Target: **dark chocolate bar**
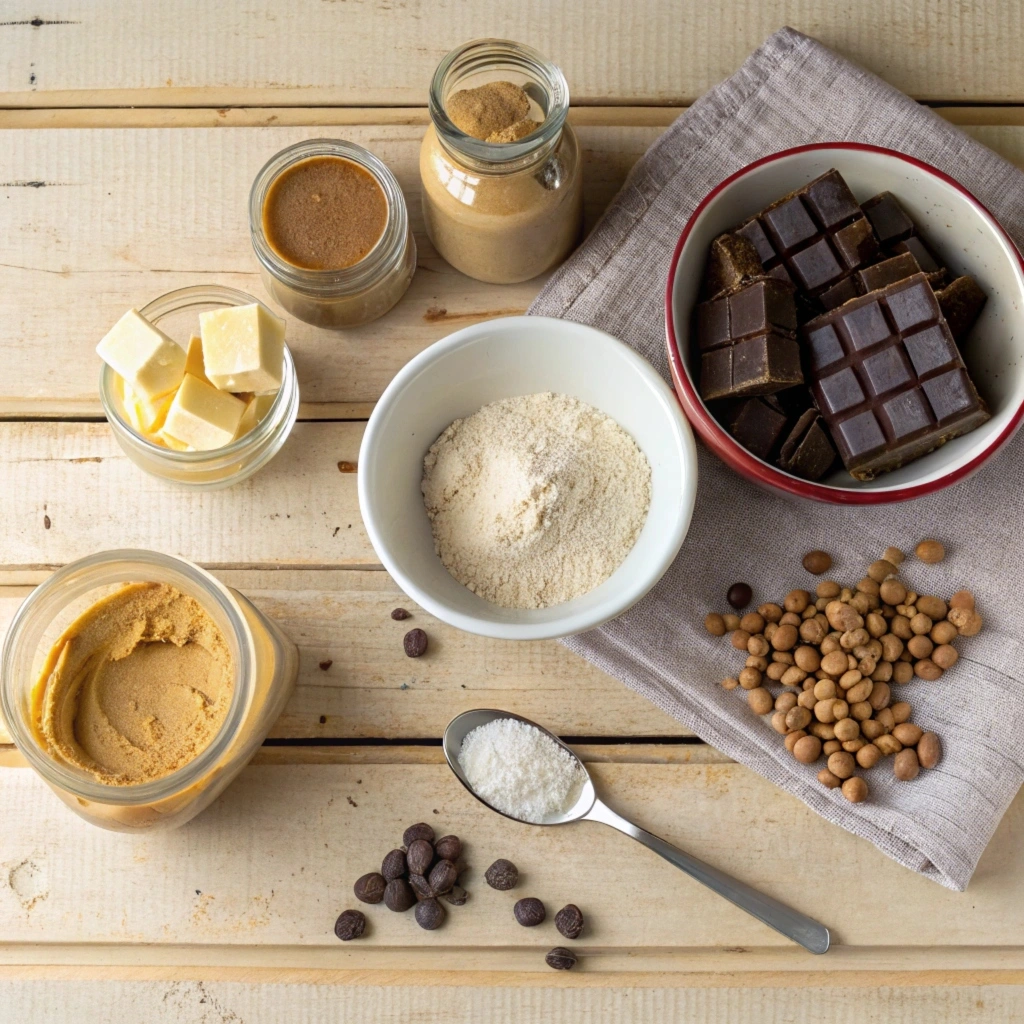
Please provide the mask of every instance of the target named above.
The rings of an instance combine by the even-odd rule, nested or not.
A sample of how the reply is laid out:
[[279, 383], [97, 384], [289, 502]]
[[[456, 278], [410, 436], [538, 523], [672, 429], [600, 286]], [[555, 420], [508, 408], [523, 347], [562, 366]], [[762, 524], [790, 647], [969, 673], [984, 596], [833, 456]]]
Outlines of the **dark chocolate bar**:
[[908, 463], [953, 438], [974, 429], [990, 417], [971, 380], [925, 274], [921, 273], [850, 301], [808, 323], [800, 333], [815, 401], [847, 469], [855, 477], [864, 481]]
[[719, 236], [711, 243], [704, 283], [705, 297], [712, 298], [722, 293], [736, 290], [743, 285], [763, 275], [763, 269], [756, 250], [751, 242], [746, 238], [736, 234], [726, 233]]
[[782, 445], [778, 461], [779, 468], [808, 480], [817, 480], [826, 474], [836, 460], [836, 453], [821, 417], [816, 409], [809, 409], [799, 417]]
[[791, 287], [773, 279], [761, 278], [732, 293], [698, 304], [696, 312], [696, 339], [701, 358], [700, 388], [702, 397], [706, 400], [768, 394], [802, 383], [799, 347], [795, 339], [796, 315]]
[[903, 253], [861, 269], [831, 288], [821, 295], [820, 300], [825, 309], [831, 309], [868, 292], [906, 278], [921, 271], [916, 260], [911, 253]]
[[955, 279], [944, 288], [935, 293], [941, 310], [957, 343], [964, 339], [979, 315], [986, 301], [986, 295], [972, 277], [966, 275]]
[[878, 244], [871, 227], [839, 172], [833, 169], [770, 206], [736, 230], [754, 244], [766, 272], [771, 276], [790, 281], [801, 291], [814, 298], [874, 259], [878, 251]]

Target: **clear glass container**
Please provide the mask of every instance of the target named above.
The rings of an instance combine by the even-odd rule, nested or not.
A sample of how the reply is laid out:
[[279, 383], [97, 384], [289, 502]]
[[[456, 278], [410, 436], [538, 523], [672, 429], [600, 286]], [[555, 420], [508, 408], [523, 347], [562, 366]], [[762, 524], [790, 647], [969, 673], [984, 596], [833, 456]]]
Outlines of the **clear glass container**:
[[[293, 316], [317, 327], [338, 330], [359, 326], [383, 316], [403, 297], [416, 270], [417, 252], [402, 191], [393, 174], [383, 162], [361, 146], [341, 140], [315, 139], [298, 143], [279, 152], [264, 165], [253, 183], [249, 200], [249, 222], [252, 244], [260, 264], [262, 281], [269, 295]], [[281, 173], [303, 160], [326, 156], [341, 157], [360, 166], [374, 177], [384, 193], [388, 214], [383, 234], [368, 254], [353, 266], [338, 270], [314, 270], [298, 267], [284, 260], [268, 243], [263, 226], [263, 207], [271, 185]]]
[[[119, 377], [113, 369], [103, 363], [100, 375], [100, 399], [114, 435], [129, 458], [148, 473], [191, 488], [206, 490], [225, 488], [248, 478], [269, 462], [285, 443], [296, 420], [299, 404], [299, 391], [294, 363], [289, 348], [285, 345], [282, 384], [270, 409], [251, 431], [226, 446], [209, 451], [176, 451], [154, 443], [135, 431], [126, 417]], [[184, 288], [167, 293], [140, 309], [140, 314], [186, 348], [190, 336], [199, 332], [199, 312], [229, 306], [249, 305], [259, 300], [241, 291], [221, 286], [210, 285]]]
[[[562, 262], [579, 240], [582, 224], [581, 156], [577, 137], [566, 121], [569, 105], [568, 85], [560, 69], [530, 48], [510, 41], [486, 39], [470, 42], [449, 53], [438, 66], [430, 88], [429, 107], [432, 122], [423, 139], [420, 154], [423, 211], [427, 233], [438, 252], [455, 268], [478, 280], [493, 283], [513, 283], [530, 279]], [[509, 81], [521, 87], [530, 99], [530, 118], [543, 122], [533, 133], [513, 143], [488, 143], [462, 132], [446, 114], [447, 101], [454, 92], [496, 81]]]
[[[142, 549], [103, 552], [64, 566], [33, 591], [17, 611], [7, 634], [0, 663], [0, 703], [10, 734], [22, 755], [65, 804], [90, 823], [112, 830], [128, 832], [179, 827], [207, 807], [237, 775], [258, 749], [292, 693], [298, 670], [298, 650], [274, 622], [263, 615], [247, 599], [190, 562]], [[45, 658], [62, 631], [95, 602], [129, 582], [167, 583], [198, 601], [220, 628], [230, 649], [234, 668], [234, 694], [225, 721], [211, 743], [186, 765], [160, 779], [129, 786], [108, 785], [48, 754], [35, 717], [34, 693]]]

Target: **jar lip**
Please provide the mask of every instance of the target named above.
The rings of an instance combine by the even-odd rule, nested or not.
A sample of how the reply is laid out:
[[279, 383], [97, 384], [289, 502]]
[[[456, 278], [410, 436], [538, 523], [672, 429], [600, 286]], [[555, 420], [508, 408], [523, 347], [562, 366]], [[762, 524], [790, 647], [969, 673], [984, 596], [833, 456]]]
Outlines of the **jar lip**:
[[[2, 650], [2, 684], [0, 688], [0, 705], [10, 732], [19, 750], [44, 779], [71, 794], [90, 802], [130, 806], [169, 798], [195, 784], [217, 764], [235, 739], [253, 694], [255, 659], [255, 644], [245, 616], [227, 587], [205, 570], [187, 560], [145, 549], [120, 549], [96, 553], [65, 565], [36, 587], [22, 603], [12, 619]], [[40, 601], [55, 588], [61, 587], [80, 574], [93, 572], [122, 562], [134, 562], [179, 574], [194, 584], [223, 612], [231, 627], [237, 649], [232, 700], [221, 727], [208, 746], [193, 759], [174, 771], [149, 782], [123, 786], [109, 785], [84, 777], [50, 756], [26, 729], [12, 695], [12, 661], [24, 624]]]
[[[429, 90], [429, 111], [433, 125], [442, 144], [475, 164], [478, 169], [496, 171], [514, 169], [537, 158], [538, 154], [555, 143], [566, 121], [570, 100], [568, 83], [560, 67], [531, 47], [507, 39], [483, 38], [470, 41], [450, 51], [436, 67]], [[448, 116], [445, 104], [450, 87], [466, 76], [485, 69], [490, 65], [504, 65], [525, 75], [544, 90], [548, 101], [545, 120], [529, 135], [512, 143], [490, 143], [467, 134], [457, 127]]]
[[[279, 413], [295, 386], [296, 373], [290, 349], [285, 342], [282, 383], [269, 410], [252, 430], [221, 448], [205, 451], [179, 451], [158, 445], [140, 433], [121, 415], [114, 395], [117, 373], [105, 363], [101, 365], [99, 387], [101, 402], [108, 420], [130, 438], [132, 442], [150, 454], [178, 465], [198, 465], [213, 459], [231, 458], [261, 444], [275, 429]], [[163, 294], [139, 309], [140, 315], [155, 324], [163, 317], [196, 306], [237, 306], [258, 304], [266, 308], [266, 304], [249, 294], [237, 289], [218, 285], [200, 285], [185, 287]]]
[[[403, 193], [393, 173], [377, 156], [359, 145], [340, 139], [318, 138], [298, 142], [278, 152], [266, 162], [256, 176], [250, 191], [248, 212], [251, 241], [258, 260], [270, 275], [300, 293], [312, 298], [334, 298], [357, 293], [365, 290], [389, 274], [403, 257], [409, 234], [408, 213]], [[263, 229], [263, 205], [271, 185], [286, 169], [315, 156], [334, 156], [352, 161], [372, 175], [384, 193], [387, 206], [387, 221], [380, 237], [368, 254], [352, 266], [338, 270], [314, 270], [298, 267], [286, 261], [270, 246]]]

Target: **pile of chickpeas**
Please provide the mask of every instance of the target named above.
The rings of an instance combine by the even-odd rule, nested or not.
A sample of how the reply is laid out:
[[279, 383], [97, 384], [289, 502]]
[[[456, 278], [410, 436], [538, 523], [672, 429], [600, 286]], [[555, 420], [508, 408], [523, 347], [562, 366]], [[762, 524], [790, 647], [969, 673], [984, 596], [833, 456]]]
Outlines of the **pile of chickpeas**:
[[[934, 682], [958, 661], [957, 638], [976, 635], [983, 625], [972, 594], [962, 589], [948, 600], [912, 591], [895, 577], [906, 556], [891, 546], [853, 589], [827, 579], [818, 584], [814, 595], [803, 589], [790, 590], [782, 604], [766, 603], [745, 614], [707, 614], [704, 627], [716, 637], [731, 633], [732, 646], [747, 655], [742, 671], [721, 681], [724, 689], [746, 689], [749, 706], [758, 715], [771, 715], [771, 727], [784, 737], [785, 746], [799, 762], [810, 765], [828, 759], [817, 778], [827, 788], [839, 788], [850, 802], [861, 802], [868, 798], [868, 785], [855, 769], [870, 769], [892, 755], [894, 776], [903, 782], [916, 778], [921, 768], [932, 769], [943, 756], [940, 738], [913, 723], [910, 703], [893, 699], [892, 684], [903, 685], [915, 677]], [[924, 540], [914, 550], [920, 560], [934, 565], [946, 554], [940, 541]], [[804, 568], [817, 575], [827, 572], [833, 562], [827, 552], [813, 551], [804, 556]], [[749, 602], [750, 588], [738, 583], [729, 592], [743, 594]], [[783, 687], [774, 695], [771, 686]]]

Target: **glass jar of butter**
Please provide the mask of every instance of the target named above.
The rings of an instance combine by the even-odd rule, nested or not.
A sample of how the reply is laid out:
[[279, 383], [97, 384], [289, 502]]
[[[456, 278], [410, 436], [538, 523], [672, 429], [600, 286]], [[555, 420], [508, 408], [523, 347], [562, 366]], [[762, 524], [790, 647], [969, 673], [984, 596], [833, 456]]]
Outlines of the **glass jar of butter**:
[[[17, 611], [5, 639], [0, 666], [0, 703], [10, 734], [22, 755], [65, 804], [90, 823], [112, 830], [127, 832], [178, 827], [205, 809], [232, 781], [251, 758], [282, 711], [294, 687], [298, 668], [298, 651], [277, 625], [243, 597], [194, 564], [155, 552], [136, 550], [102, 552], [65, 566], [34, 590]], [[132, 583], [165, 584], [197, 602], [227, 643], [231, 697], [218, 731], [193, 759], [160, 778], [129, 785], [112, 785], [53, 753], [44, 737], [40, 709], [53, 647], [71, 625], [103, 599]], [[117, 719], [104, 708], [104, 722], [116, 727]]]
[[[269, 295], [293, 316], [314, 326], [334, 330], [357, 327], [383, 316], [403, 297], [416, 270], [417, 252], [402, 191], [393, 174], [383, 162], [360, 146], [343, 140], [315, 139], [294, 144], [272, 157], [256, 176], [249, 197], [249, 222], [252, 245], [260, 264], [262, 282]], [[363, 184], [362, 200], [380, 205], [382, 215], [375, 242], [371, 239], [367, 250], [352, 263], [331, 269], [319, 269], [289, 260], [272, 233], [272, 204], [283, 201], [281, 184], [318, 165], [329, 172], [332, 166]], [[346, 233], [358, 220], [360, 230], [365, 228], [361, 218], [338, 217], [338, 210], [325, 209], [322, 225]], [[292, 195], [292, 212], [302, 214], [302, 198], [319, 203], [330, 198], [314, 193], [308, 196]], [[299, 244], [320, 241], [293, 237], [303, 229], [290, 225], [294, 232], [291, 240]], [[360, 196], [346, 197], [360, 210]]]
[[[568, 85], [560, 69], [530, 48], [510, 41], [486, 39], [470, 42], [449, 53], [438, 65], [429, 91], [430, 125], [419, 152], [423, 210], [427, 234], [439, 253], [455, 268], [478, 280], [493, 283], [513, 283], [528, 280], [561, 263], [578, 241], [582, 223], [581, 157], [577, 137], [566, 121], [569, 105]], [[463, 132], [450, 117], [451, 98], [462, 91], [505, 82], [521, 89], [529, 103], [526, 117], [537, 124], [532, 132], [511, 142], [490, 141]]]
[[[299, 391], [295, 367], [289, 348], [285, 343], [282, 383], [268, 410], [250, 431], [224, 447], [207, 451], [178, 451], [158, 445], [135, 431], [126, 416], [120, 379], [115, 371], [104, 362], [101, 370], [99, 389], [102, 405], [116, 439], [129, 458], [145, 472], [193, 489], [210, 490], [232, 486], [260, 470], [284, 445], [296, 420], [299, 404]], [[212, 309], [253, 304], [259, 300], [241, 291], [221, 286], [210, 285], [183, 288], [165, 294], [139, 310], [140, 314], [184, 347], [198, 330], [200, 313]]]

